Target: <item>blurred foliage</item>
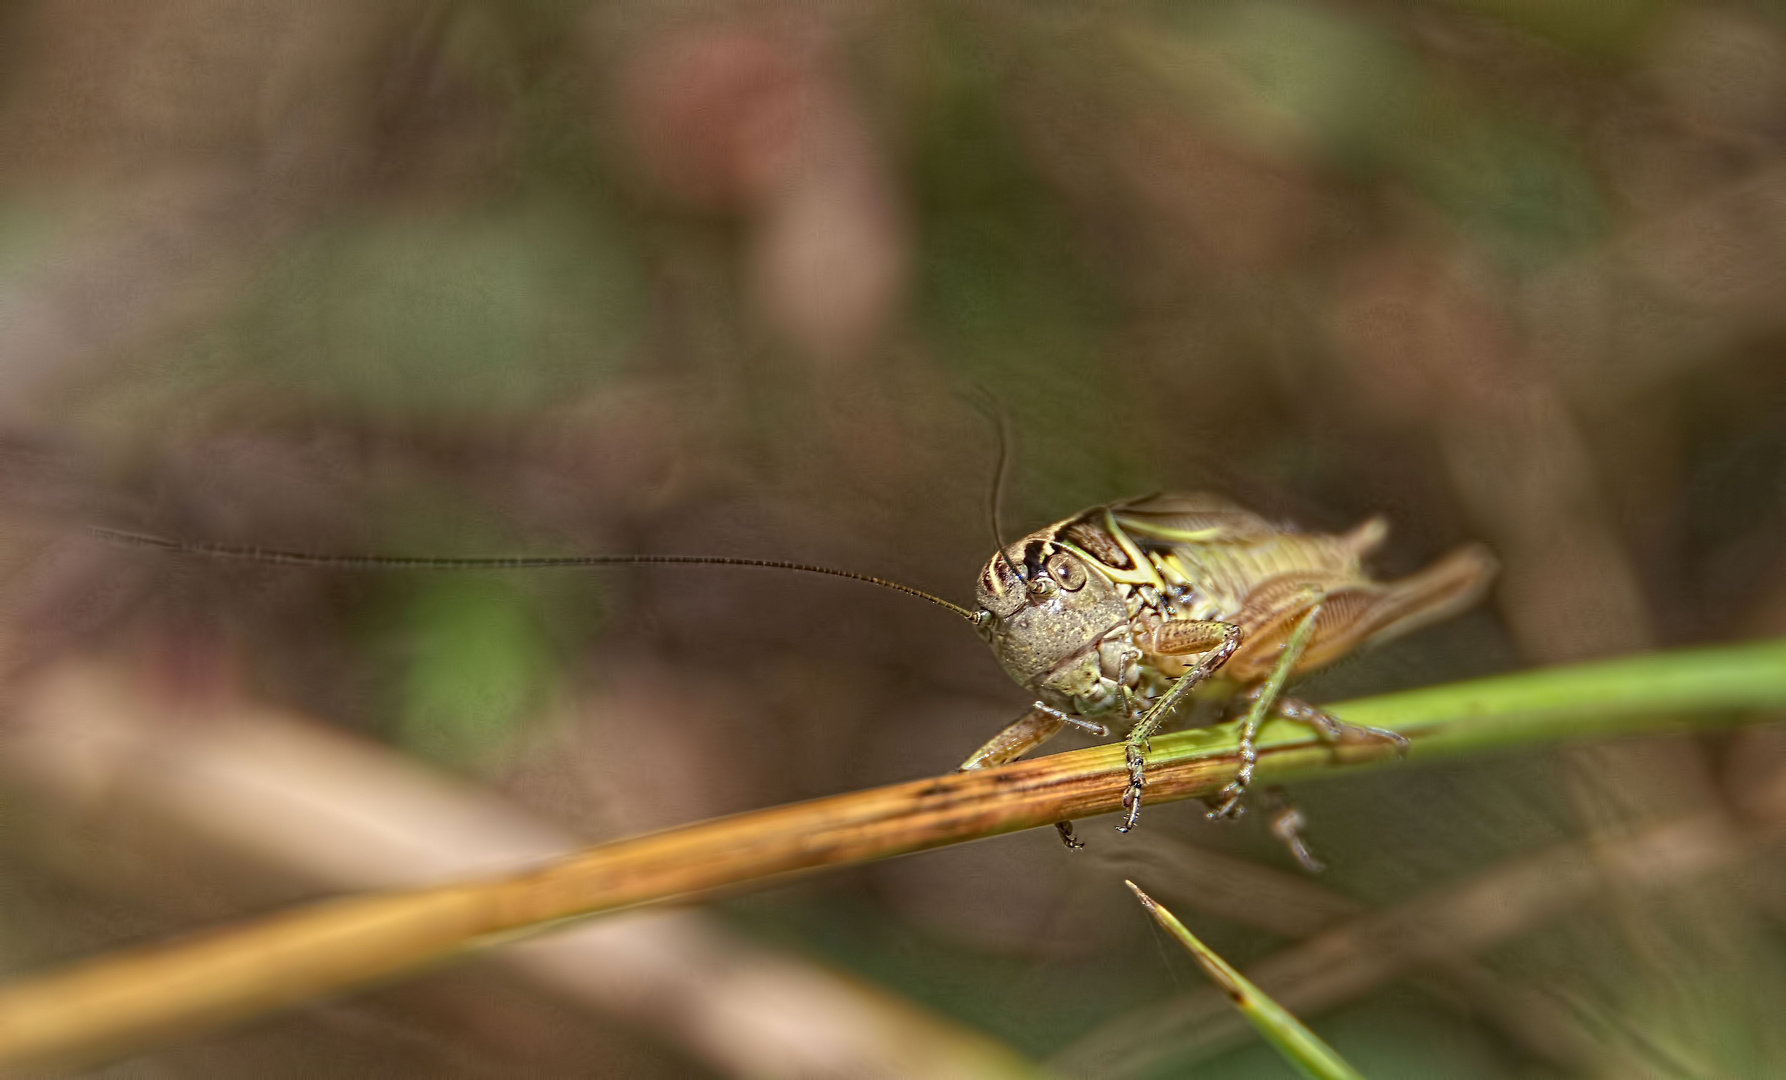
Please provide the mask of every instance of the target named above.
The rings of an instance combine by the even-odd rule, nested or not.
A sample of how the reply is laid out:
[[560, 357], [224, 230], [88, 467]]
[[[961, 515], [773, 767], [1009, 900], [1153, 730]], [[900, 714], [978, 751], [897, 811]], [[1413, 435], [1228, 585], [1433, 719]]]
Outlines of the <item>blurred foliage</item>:
[[532, 604], [514, 590], [491, 580], [458, 579], [428, 583], [407, 605], [399, 631], [413, 642], [414, 655], [406, 673], [406, 691], [398, 719], [398, 741], [427, 758], [458, 764], [491, 759], [512, 742], [518, 727], [541, 708], [541, 689], [548, 689], [554, 668]]

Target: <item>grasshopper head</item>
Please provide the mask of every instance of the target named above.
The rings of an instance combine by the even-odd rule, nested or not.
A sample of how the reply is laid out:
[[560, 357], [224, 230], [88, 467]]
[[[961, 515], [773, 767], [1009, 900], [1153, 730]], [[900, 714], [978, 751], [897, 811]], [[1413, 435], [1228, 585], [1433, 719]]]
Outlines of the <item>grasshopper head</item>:
[[1019, 683], [1055, 707], [1082, 714], [1093, 714], [1111, 709], [1113, 689], [1101, 675], [1098, 646], [1107, 634], [1128, 622], [1127, 605], [1112, 581], [1084, 558], [1053, 540], [1053, 528], [1026, 537], [991, 559], [982, 571], [975, 596], [981, 609], [980, 628], [1006, 671]]

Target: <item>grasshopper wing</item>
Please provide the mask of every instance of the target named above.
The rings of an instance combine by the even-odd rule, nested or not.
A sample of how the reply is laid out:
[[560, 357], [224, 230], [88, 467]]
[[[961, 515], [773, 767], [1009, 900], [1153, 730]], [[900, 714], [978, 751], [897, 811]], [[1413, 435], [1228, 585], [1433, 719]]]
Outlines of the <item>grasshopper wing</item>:
[[1133, 536], [1167, 544], [1202, 543], [1255, 543], [1265, 541], [1281, 531], [1259, 516], [1216, 495], [1203, 493], [1181, 494], [1166, 493], [1153, 495], [1113, 505], [1109, 508], [1119, 524]]

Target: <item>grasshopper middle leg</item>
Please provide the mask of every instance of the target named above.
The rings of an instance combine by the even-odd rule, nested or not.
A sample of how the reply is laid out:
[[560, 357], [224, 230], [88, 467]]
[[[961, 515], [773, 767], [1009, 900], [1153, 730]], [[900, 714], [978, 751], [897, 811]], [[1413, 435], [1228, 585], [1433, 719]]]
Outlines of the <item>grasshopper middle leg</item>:
[[1126, 741], [1126, 759], [1130, 781], [1122, 800], [1129, 813], [1117, 830], [1126, 833], [1138, 822], [1142, 790], [1145, 784], [1145, 755], [1151, 737], [1183, 696], [1226, 662], [1240, 644], [1241, 632], [1238, 625], [1216, 621], [1182, 621], [1168, 624], [1155, 632], [1152, 651], [1166, 655], [1182, 655], [1204, 651], [1204, 656], [1195, 667], [1185, 672], [1133, 725]]

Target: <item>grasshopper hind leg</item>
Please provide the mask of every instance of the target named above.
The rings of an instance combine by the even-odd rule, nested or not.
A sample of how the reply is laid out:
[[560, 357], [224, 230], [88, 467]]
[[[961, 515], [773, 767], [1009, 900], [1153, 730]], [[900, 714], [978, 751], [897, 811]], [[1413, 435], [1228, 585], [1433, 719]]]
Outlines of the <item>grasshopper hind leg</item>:
[[[1346, 742], [1390, 742], [1404, 755], [1410, 745], [1405, 735], [1384, 729], [1347, 723], [1306, 702], [1280, 695], [1284, 684], [1302, 654], [1322, 607], [1318, 599], [1297, 624], [1266, 681], [1242, 696], [1248, 706], [1239, 728], [1237, 754], [1239, 765], [1234, 780], [1223, 788], [1208, 815], [1212, 819], [1238, 817], [1243, 811], [1241, 800], [1249, 789], [1257, 759], [1255, 740], [1264, 717], [1274, 715], [1308, 725], [1323, 741], [1336, 746]], [[1266, 791], [1271, 831], [1308, 872], [1320, 872], [1324, 866], [1314, 857], [1302, 835], [1305, 818], [1276, 787]]]
[[[1296, 698], [1279, 696], [1273, 704], [1271, 713], [1278, 717], [1306, 724], [1325, 742], [1333, 745], [1380, 741], [1394, 744], [1399, 755], [1405, 755], [1411, 745], [1406, 736], [1392, 730], [1346, 722], [1315, 706]], [[1249, 699], [1259, 691], [1248, 691]]]
[[1238, 817], [1242, 811], [1241, 800], [1251, 783], [1257, 762], [1256, 739], [1261, 723], [1277, 703], [1285, 683], [1306, 649], [1323, 606], [1323, 598], [1317, 593], [1282, 648], [1268, 677], [1250, 696], [1249, 706], [1239, 725], [1236, 755], [1239, 763], [1235, 778], [1218, 792], [1218, 802], [1206, 815], [1212, 819]]
[[[1270, 715], [1308, 725], [1326, 743], [1337, 746], [1343, 743], [1386, 742], [1394, 744], [1399, 754], [1406, 754], [1409, 744], [1406, 737], [1394, 731], [1345, 722], [1315, 706], [1295, 698], [1279, 696], [1270, 705]], [[1325, 867], [1313, 854], [1302, 833], [1307, 817], [1289, 801], [1282, 788], [1266, 788], [1261, 808], [1268, 816], [1268, 829], [1290, 852], [1304, 869], [1311, 873], [1320, 873]], [[1241, 777], [1250, 780], [1250, 764], [1257, 758], [1242, 728], [1241, 775], [1223, 791], [1220, 801], [1211, 800], [1209, 818], [1237, 818], [1246, 810], [1241, 800], [1247, 788]], [[1262, 695], [1263, 686], [1246, 692], [1241, 699], [1250, 705]]]
[[1307, 820], [1302, 812], [1290, 802], [1281, 788], [1273, 786], [1264, 790], [1270, 832], [1286, 847], [1304, 870], [1312, 874], [1320, 873], [1326, 869], [1325, 865], [1315, 857], [1302, 832]]
[[[1345, 722], [1315, 706], [1295, 698], [1279, 696], [1271, 705], [1271, 715], [1306, 724], [1326, 743], [1337, 746], [1345, 743], [1386, 742], [1393, 744], [1399, 755], [1405, 755], [1410, 745], [1406, 736], [1390, 730]], [[1266, 788], [1263, 810], [1268, 814], [1269, 830], [1291, 853], [1302, 867], [1310, 873], [1320, 873], [1326, 868], [1313, 854], [1302, 833], [1307, 818], [1289, 800], [1280, 787]], [[1245, 695], [1249, 701], [1260, 693], [1258, 688]], [[1229, 816], [1237, 816], [1240, 811], [1237, 803]]]

